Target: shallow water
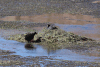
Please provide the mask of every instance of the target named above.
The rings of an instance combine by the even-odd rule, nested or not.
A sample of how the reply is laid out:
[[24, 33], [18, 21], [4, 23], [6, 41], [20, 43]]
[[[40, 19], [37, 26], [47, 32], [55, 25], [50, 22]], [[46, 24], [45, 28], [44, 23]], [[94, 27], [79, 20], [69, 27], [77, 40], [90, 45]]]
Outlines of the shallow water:
[[62, 14], [52, 13], [50, 14], [44, 14], [40, 15], [26, 16], [6, 16], [2, 18], [0, 18], [0, 20], [7, 21], [16, 21], [23, 20], [33, 22], [38, 22], [42, 23], [47, 22], [53, 23], [64, 24], [76, 25], [80, 25], [91, 24], [100, 24], [100, 18], [95, 18], [92, 16], [88, 15], [74, 14], [70, 14], [66, 13]]
[[58, 26], [62, 29], [68, 32], [72, 32], [78, 35], [88, 37], [93, 39], [96, 40], [100, 41], [100, 24], [93, 24], [79, 25], [71, 25], [59, 24], [55, 24]]
[[13, 53], [16, 55], [20, 55], [24, 57], [29, 56], [36, 56], [34, 57], [39, 56], [46, 56], [51, 57], [52, 55], [52, 58], [66, 60], [77, 61], [81, 61], [96, 62], [100, 62], [100, 60], [96, 60], [99, 59], [100, 59], [100, 57], [91, 56], [85, 55], [83, 55], [79, 54], [67, 49], [61, 49], [53, 51], [48, 51], [48, 50], [44, 48], [40, 45], [32, 44], [35, 45], [33, 46], [37, 48], [32, 49], [26, 49], [25, 47], [25, 43], [23, 43], [11, 40], [6, 40], [1, 37], [0, 38], [0, 49], [4, 50], [8, 50], [16, 52], [17, 53]]
[[[0, 18], [0, 20], [7, 21], [15, 21], [22, 20], [34, 22], [38, 22], [42, 23], [45, 22], [56, 23], [57, 26], [66, 31], [71, 32], [72, 32], [79, 35], [84, 36], [95, 39], [95, 40], [99, 40], [100, 42], [100, 18], [95, 18], [91, 16], [85, 15], [80, 15], [64, 14], [44, 14], [44, 15], [28, 16], [9, 16], [2, 18]], [[45, 48], [44, 48], [40, 45], [32, 44], [37, 48], [31, 49], [26, 49], [25, 47], [25, 43], [21, 43], [16, 41], [10, 40], [6, 40], [2, 38], [0, 38], [0, 49], [7, 50], [15, 51], [17, 53], [13, 53], [16, 55], [20, 55], [25, 57], [26, 56], [48, 56], [48, 57], [52, 56], [53, 58], [65, 60], [80, 61], [98, 62], [100, 62], [100, 60], [97, 59], [100, 59], [100, 57], [98, 56], [93, 56], [89, 55], [91, 56], [85, 54], [83, 55], [80, 54], [67, 49], [61, 49], [53, 51], [54, 50], [49, 50]]]
[[[95, 39], [96, 40], [100, 41], [100, 18], [95, 18], [92, 16], [87, 15], [73, 14], [63, 13], [65, 14], [59, 14], [54, 13], [50, 14], [45, 14], [41, 15], [27, 16], [8, 16], [1, 18], [0, 19], [0, 20], [7, 21], [16, 21], [23, 20], [33, 22], [37, 22], [44, 23], [45, 22], [56, 23], [57, 27], [58, 26], [62, 29], [66, 31], [72, 32], [78, 35], [84, 36]], [[39, 30], [40, 28], [39, 29], [37, 28], [35, 29]]]

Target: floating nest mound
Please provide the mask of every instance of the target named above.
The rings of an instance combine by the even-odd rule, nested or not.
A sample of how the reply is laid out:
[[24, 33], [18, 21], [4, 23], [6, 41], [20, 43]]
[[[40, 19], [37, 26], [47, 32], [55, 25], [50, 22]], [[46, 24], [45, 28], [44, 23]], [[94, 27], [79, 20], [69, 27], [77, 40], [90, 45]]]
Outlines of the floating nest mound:
[[[41, 32], [38, 32], [38, 34], [34, 36], [34, 40], [35, 40], [40, 37], [42, 37], [41, 40], [40, 44], [43, 45], [44, 45], [50, 48], [54, 49], [55, 47], [58, 48], [62, 48], [65, 46], [63, 45], [72, 46], [73, 43], [74, 45], [78, 43], [79, 42], [86, 42], [95, 41], [93, 40], [92, 39], [77, 35], [73, 34], [74, 33], [64, 31], [58, 28], [59, 29], [55, 29], [53, 30], [44, 28]], [[18, 35], [13, 35], [8, 38], [10, 40], [15, 40], [21, 42], [26, 42], [25, 39], [25, 35], [27, 34], [16, 34]]]
[[[70, 42], [74, 42], [83, 41], [81, 42], [86, 41], [94, 41], [92, 39], [81, 36], [73, 34], [74, 33], [64, 31], [60, 29], [51, 30], [49, 29], [44, 28], [43, 30], [36, 35], [35, 34], [34, 39], [35, 41], [38, 37], [42, 37], [41, 42], [51, 43], [60, 42], [58, 43], [67, 42], [69, 43]], [[28, 33], [24, 34], [18, 34], [9, 36], [7, 39], [11, 40], [15, 40], [21, 42], [26, 42], [25, 39], [25, 35]]]
[[95, 41], [93, 40], [92, 39], [77, 35], [73, 34], [74, 33], [64, 31], [58, 28], [58, 29], [51, 30], [49, 29], [44, 28], [43, 30], [36, 35], [34, 39], [39, 38], [37, 37], [42, 37], [41, 42], [40, 44], [45, 46], [46, 47], [53, 49], [63, 48], [70, 47], [70, 46], [78, 44], [84, 42], [86, 42]]
[[71, 42], [84, 41], [94, 41], [92, 39], [81, 36], [73, 34], [74, 33], [64, 31], [60, 29], [58, 29], [52, 30], [44, 28], [41, 32], [37, 33], [39, 34], [35, 36], [40, 37], [42, 37], [42, 43], [43, 41], [48, 42], [54, 43], [57, 42], [62, 42], [60, 43], [65, 42]]
[[27, 34], [18, 34], [14, 35], [11, 35], [5, 39], [11, 40], [15, 40], [21, 42], [26, 42], [25, 39], [25, 35]]

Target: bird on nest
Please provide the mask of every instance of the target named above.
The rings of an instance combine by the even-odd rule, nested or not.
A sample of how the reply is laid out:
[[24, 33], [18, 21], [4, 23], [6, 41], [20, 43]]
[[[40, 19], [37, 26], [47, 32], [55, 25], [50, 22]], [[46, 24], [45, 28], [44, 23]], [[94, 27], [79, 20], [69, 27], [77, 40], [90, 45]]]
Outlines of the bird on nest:
[[28, 43], [32, 42], [34, 40], [34, 36], [38, 33], [36, 32], [32, 33], [28, 33], [26, 36], [25, 34], [25, 40], [29, 42]]
[[31, 42], [36, 43], [40, 43], [41, 42], [41, 38], [43, 37], [39, 37], [35, 40]]
[[53, 30], [58, 29], [56, 26], [49, 24], [47, 25], [47, 29]]

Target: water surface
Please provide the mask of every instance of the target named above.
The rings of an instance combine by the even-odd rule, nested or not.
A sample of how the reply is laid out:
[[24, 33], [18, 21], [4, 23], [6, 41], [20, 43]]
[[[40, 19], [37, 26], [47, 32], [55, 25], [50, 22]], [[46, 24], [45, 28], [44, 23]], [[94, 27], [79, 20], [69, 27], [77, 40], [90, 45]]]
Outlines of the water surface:
[[59, 24], [55, 24], [58, 26], [62, 29], [68, 32], [72, 32], [78, 35], [88, 37], [93, 39], [96, 40], [100, 41], [100, 24], [93, 24], [79, 25], [71, 25]]
[[0, 18], [0, 20], [7, 21], [16, 21], [23, 20], [33, 22], [40, 22], [41, 23], [48, 22], [62, 24], [66, 24], [75, 25], [79, 25], [92, 24], [100, 24], [100, 18], [95, 18], [92, 16], [87, 15], [75, 14], [70, 14], [66, 13], [62, 14], [53, 13], [51, 14], [44, 14], [40, 15], [26, 16], [6, 16], [2, 18]]
[[[75, 14], [70, 14], [66, 13], [62, 14], [53, 13], [51, 14], [44, 14], [40, 15], [26, 16], [8, 16], [1, 18], [0, 19], [0, 20], [5, 21], [16, 21], [23, 20], [33, 22], [45, 23], [44, 22], [56, 23], [56, 25], [60, 27], [62, 29], [66, 31], [72, 32], [79, 35], [84, 36], [95, 39], [95, 40], [99, 40], [100, 42], [100, 18], [95, 18], [92, 16], [87, 15]], [[35, 29], [39, 30], [40, 28], [39, 29], [37, 28]]]
[[42, 47], [44, 46], [33, 44], [35, 48], [36, 47], [37, 48], [32, 49], [26, 49], [25, 47], [25, 43], [23, 43], [11, 40], [6, 40], [1, 37], [0, 38], [0, 49], [4, 50], [8, 50], [16, 52], [16, 53], [13, 54], [18, 55], [25, 57], [28, 56], [35, 56], [33, 57], [40, 56], [46, 56], [51, 57], [52, 55], [52, 58], [66, 60], [77, 61], [81, 61], [96, 62], [100, 62], [100, 60], [97, 59], [100, 59], [100, 57], [91, 56], [85, 55], [83, 55], [79, 54], [67, 49], [61, 49], [53, 51], [54, 50], [48, 51], [48, 49], [44, 48]]

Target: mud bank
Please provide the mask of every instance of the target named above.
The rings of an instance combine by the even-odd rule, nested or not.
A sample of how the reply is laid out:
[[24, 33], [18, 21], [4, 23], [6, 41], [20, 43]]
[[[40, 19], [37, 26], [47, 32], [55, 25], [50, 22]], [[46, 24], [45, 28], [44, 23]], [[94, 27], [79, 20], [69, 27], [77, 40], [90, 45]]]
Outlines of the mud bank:
[[[93, 15], [95, 17], [100, 17], [100, 10], [99, 8], [100, 4], [96, 3], [92, 3], [95, 1], [93, 0], [68, 0], [64, 1], [56, 0], [55, 1], [51, 0], [43, 0], [39, 1], [33, 0], [15, 0], [17, 1], [13, 0], [3, 0], [1, 1], [0, 2], [0, 17], [9, 16], [17, 16], [38, 15], [46, 13], [64, 13], [68, 12], [66, 13], [77, 14], [84, 14]], [[74, 66], [78, 67], [82, 66], [87, 67], [100, 67], [100, 63], [90, 62], [71, 61], [63, 60], [52, 59], [52, 57], [42, 56], [32, 57], [28, 56], [30, 57], [23, 57], [16, 55], [11, 55], [12, 53], [8, 54], [10, 53], [5, 51], [0, 51], [0, 60], [1, 58], [0, 62], [0, 66], [4, 66], [21, 67], [19, 66], [24, 67], [54, 67], [52, 66], [59, 67], [74, 67]], [[18, 20], [17, 24], [15, 20], [14, 24], [13, 22], [5, 23], [2, 21], [0, 21], [0, 35], [4, 34], [2, 35], [5, 37], [9, 37], [7, 36], [13, 35], [13, 36], [17, 34], [18, 35], [24, 36], [21, 34], [24, 34], [28, 32], [32, 32], [36, 31], [36, 29], [32, 27], [30, 27], [30, 25], [34, 26], [36, 25], [32, 25], [35, 23], [18, 23], [20, 22]], [[78, 46], [74, 44], [72, 48], [69, 49], [78, 48], [79, 48], [79, 52], [80, 50], [84, 51], [82, 49], [83, 47], [79, 47], [79, 44]], [[99, 48], [100, 50], [99, 43], [97, 44], [99, 45], [94, 47], [94, 43], [96, 45], [95, 41], [93, 44], [93, 47], [89, 50], [93, 50], [92, 48], [98, 47], [98, 51], [100, 51]], [[89, 44], [91, 45], [92, 44], [88, 42], [87, 44], [86, 42], [86, 45]], [[40, 22], [39, 24], [35, 24], [38, 26], [39, 25], [41, 26]], [[86, 48], [88, 48], [88, 46], [83, 46]], [[17, 19], [19, 19], [18, 16]], [[20, 21], [21, 22], [23, 22], [24, 21]], [[1, 31], [2, 28], [2, 33]], [[10, 32], [9, 30], [10, 28]], [[84, 50], [86, 50], [85, 48]], [[97, 60], [99, 60], [98, 58]], [[7, 32], [9, 33], [6, 33]], [[99, 53], [100, 55], [100, 52]]]
[[62, 67], [60, 66], [65, 67], [69, 66], [67, 67], [71, 66], [73, 67], [76, 66], [90, 66], [90, 67], [94, 66], [99, 67], [100, 65], [99, 63], [91, 62], [86, 62], [72, 61], [62, 60], [52, 59], [52, 57], [43, 56], [39, 57], [40, 56], [34, 57], [23, 57], [15, 55], [9, 55], [5, 56], [0, 56], [0, 59], [2, 59], [0, 62], [0, 66], [12, 66], [16, 67], [14, 66], [28, 67], [35, 67], [33, 66], [42, 67], [52, 67], [50, 66], [54, 67], [52, 66]]
[[[86, 61], [75, 61], [63, 60], [59, 59], [63, 57], [56, 56], [58, 58], [54, 58], [55, 56], [33, 56], [35, 57], [31, 56], [24, 56], [26, 57], [21, 56], [17, 55], [19, 54], [15, 55], [15, 53], [16, 52], [12, 51], [9, 50], [10, 49], [13, 50], [11, 49], [15, 50], [14, 49], [19, 51], [19, 53], [21, 49], [22, 54], [21, 52], [22, 56], [24, 52], [22, 51], [24, 51], [22, 47], [24, 47], [24, 43], [23, 46], [21, 43], [17, 43], [17, 41], [10, 41], [4, 40], [6, 41], [1, 41], [0, 43], [1, 45], [0, 46], [3, 45], [3, 48], [4, 46], [6, 50], [0, 50], [0, 60], [1, 58], [0, 62], [0, 66], [15, 66], [28, 67], [26, 66], [34, 67], [32, 66], [45, 67], [43, 66], [47, 67], [48, 65], [48, 67], [55, 66], [61, 67], [62, 65], [62, 67], [66, 66], [70, 67], [68, 66], [91, 66], [89, 67], [94, 66], [99, 67], [100, 65], [100, 63], [98, 62], [91, 62], [91, 59], [90, 62]], [[92, 61], [94, 59], [98, 60], [100, 59], [93, 58]], [[8, 47], [5, 46], [9, 46], [8, 48], [10, 48], [7, 50], [6, 48]], [[32, 51], [28, 50], [30, 54], [30, 52]], [[10, 46], [14, 46], [15, 46], [15, 48], [13, 47]], [[8, 42], [7, 44], [5, 43]], [[81, 48], [80, 50], [82, 50]], [[40, 48], [39, 49], [40, 51]]]
[[86, 66], [93, 67], [91, 66], [100, 67], [100, 63], [93, 62], [89, 62], [83, 61], [84, 62], [78, 61], [70, 61], [66, 60], [54, 59], [53, 56], [38, 56], [34, 57], [30, 56], [24, 57], [17, 55], [10, 55], [14, 53], [15, 52], [3, 50], [0, 50], [0, 66], [15, 66], [13, 67], [18, 66], [25, 67], [29, 66], [30, 67], [36, 66], [41, 67], [46, 67], [57, 66], [59, 67], [63, 66], [61, 67], [69, 66], [67, 67], [72, 66], [72, 67], [77, 66]]

